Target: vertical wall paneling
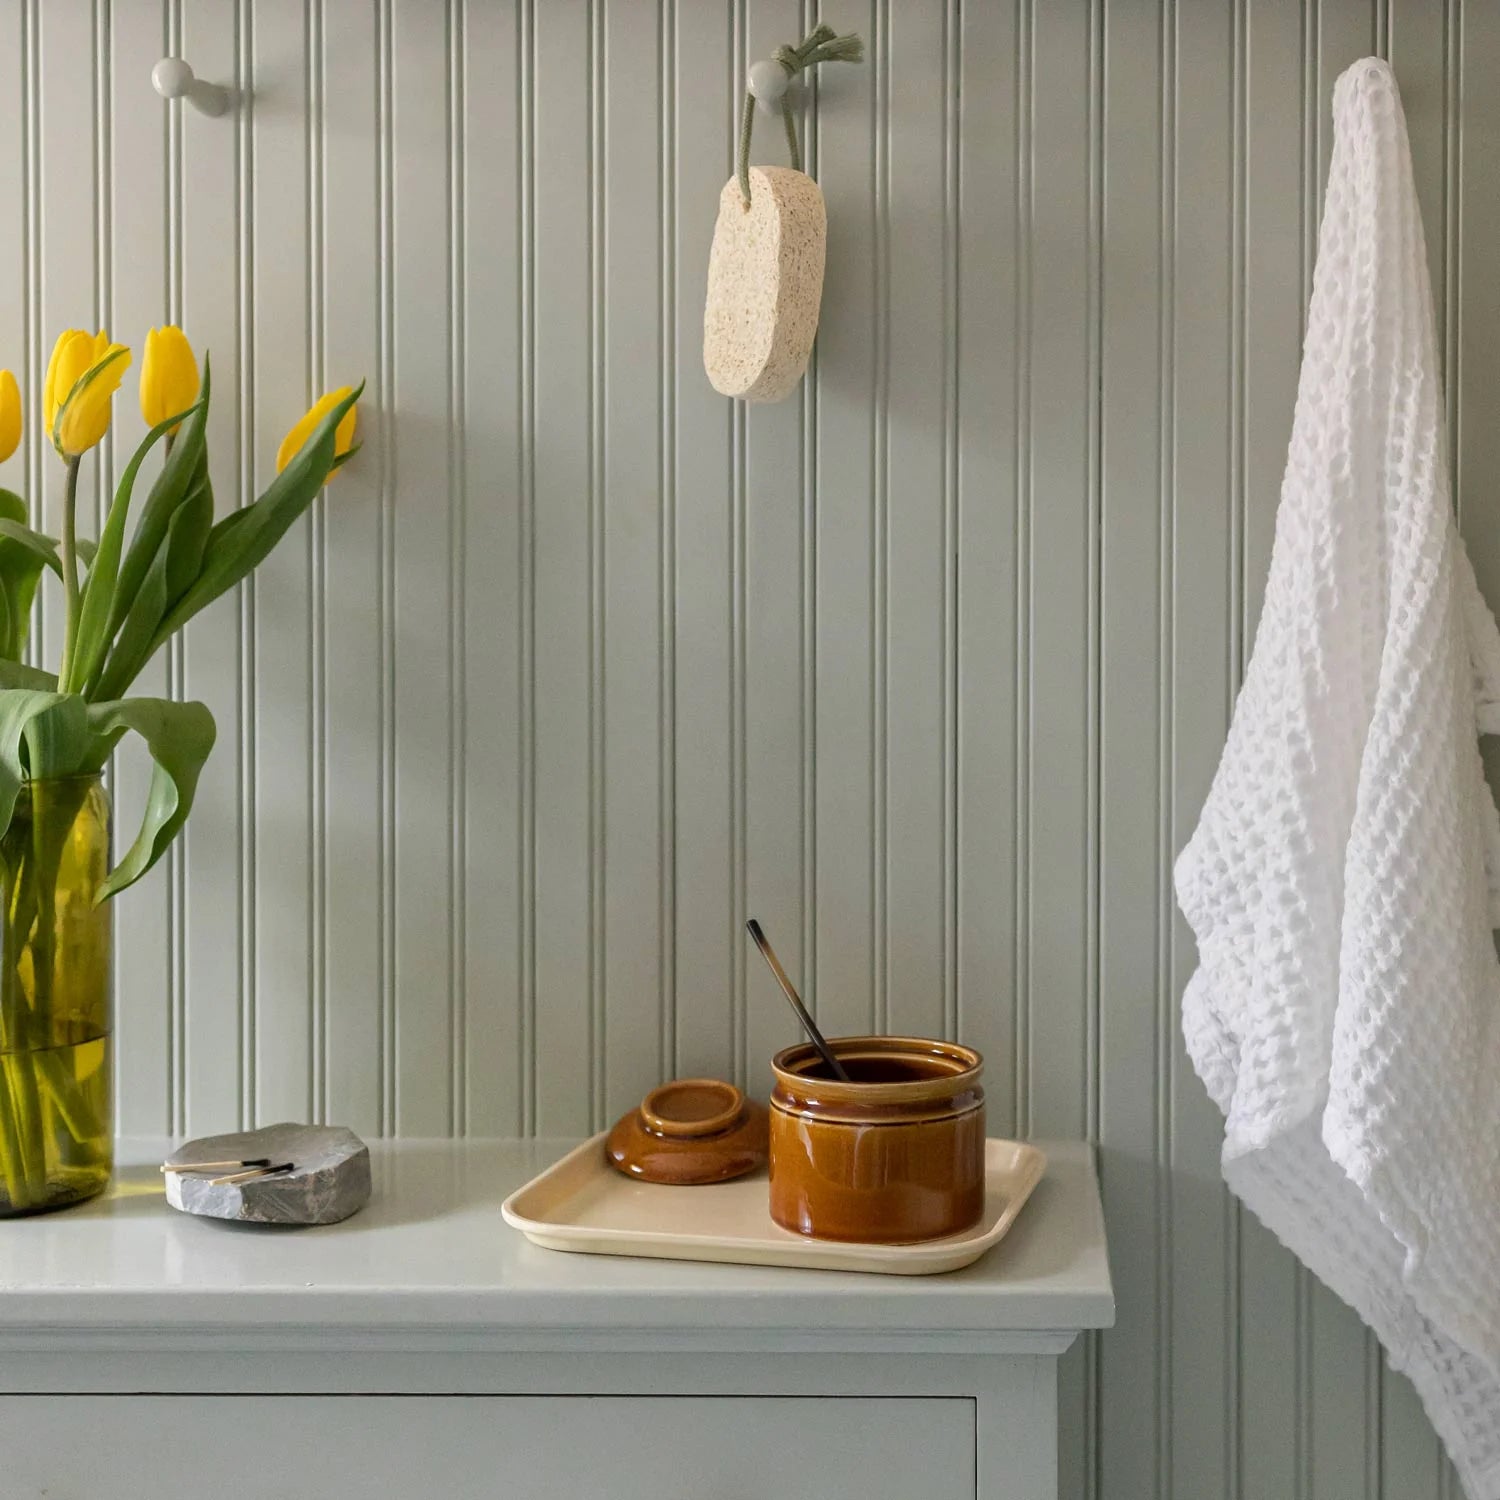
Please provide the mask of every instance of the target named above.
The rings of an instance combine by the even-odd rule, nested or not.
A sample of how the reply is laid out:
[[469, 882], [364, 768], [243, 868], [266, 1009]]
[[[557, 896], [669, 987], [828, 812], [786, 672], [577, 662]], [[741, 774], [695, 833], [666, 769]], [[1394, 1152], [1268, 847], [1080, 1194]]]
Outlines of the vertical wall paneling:
[[[771, 405], [751, 404], [744, 414], [744, 667], [743, 772], [746, 913], [758, 917], [794, 980], [804, 978], [804, 914], [811, 890], [804, 862], [804, 761], [803, 682], [809, 666], [803, 652], [804, 562], [802, 542], [804, 406], [797, 398]], [[743, 1028], [747, 1079], [756, 1090], [768, 1089], [768, 1057], [784, 1043], [783, 1004], [764, 965], [756, 958], [747, 975]], [[770, 54], [783, 41], [802, 39], [803, 17], [800, 0], [748, 0], [740, 78], [748, 62]], [[755, 133], [753, 161], [786, 164], [785, 136], [764, 116]], [[878, 74], [885, 64], [877, 18], [869, 66]], [[878, 126], [873, 148], [878, 162], [882, 148]]]
[[606, 1025], [607, 958], [606, 847], [607, 798], [605, 757], [607, 728], [606, 579], [605, 463], [607, 436], [605, 345], [607, 334], [606, 296], [608, 212], [606, 184], [607, 43], [603, 7], [590, 0], [588, 14], [586, 145], [588, 197], [587, 454], [588, 641], [587, 646], [588, 696], [587, 793], [588, 831], [588, 932], [589, 1094], [591, 1127], [601, 1125], [608, 1068], [609, 1040]]
[[[1119, 1326], [1066, 1361], [1059, 1466], [1067, 1494], [1452, 1500], [1459, 1492], [1417, 1401], [1353, 1317], [1224, 1194], [1217, 1118], [1180, 1048], [1177, 1007], [1193, 948], [1170, 899], [1170, 867], [1205, 795], [1254, 634], [1273, 533], [1339, 70], [1370, 49], [1389, 53], [1403, 85], [1445, 359], [1458, 510], [1483, 586], [1500, 600], [1491, 399], [1500, 379], [1500, 221], [1491, 168], [1500, 150], [1500, 16], [1473, 0], [1160, 0], [1139, 4], [863, 0], [833, 20], [866, 36], [867, 62], [825, 70], [804, 117], [806, 157], [827, 195], [830, 251], [820, 336], [807, 384], [778, 406], [735, 407], [710, 391], [701, 370], [703, 279], [748, 64], [812, 24], [809, 0], [374, 0], [344, 1], [0, 0], [10, 87], [0, 92], [1, 274], [0, 361], [22, 377], [29, 428], [0, 477], [55, 528], [63, 473], [39, 433], [41, 374], [60, 328], [105, 326], [138, 350], [147, 327], [179, 320], [214, 366], [213, 479], [221, 515], [267, 483], [284, 430], [321, 391], [364, 376], [359, 455], [263, 568], [147, 668], [140, 691], [201, 697], [221, 731], [183, 846], [117, 907], [120, 1126], [193, 1133], [294, 1114], [344, 1121], [369, 1134], [576, 1134], [603, 1124], [664, 1074], [727, 1073], [765, 1091], [768, 1054], [794, 1038], [741, 924], [757, 914], [831, 1029], [954, 1030], [986, 1051], [994, 1129], [1096, 1137], [1120, 1295]], [[162, 105], [148, 71], [169, 50], [241, 95], [220, 121]], [[142, 430], [132, 371], [84, 490], [113, 479]], [[112, 769], [121, 837], [139, 820], [148, 762], [127, 744]], [[34, 654], [56, 654], [60, 597], [46, 582]], [[754, 159], [786, 160], [778, 122], [760, 119]]]
[[[875, 354], [880, 309], [876, 268], [877, 192], [871, 133], [877, 102], [878, 69], [830, 65], [816, 81], [819, 104], [816, 134], [819, 179], [825, 188], [830, 246], [819, 341], [814, 354], [817, 404], [814, 666], [816, 691], [813, 723], [816, 859], [810, 894], [817, 912], [816, 973], [810, 985], [821, 1022], [831, 1033], [857, 1033], [872, 1025], [875, 985], [876, 820], [875, 619], [876, 493], [875, 422], [878, 370]], [[843, 19], [873, 43], [877, 13], [868, 5]], [[921, 66], [936, 67], [935, 53]]]
[[[730, 590], [730, 760], [731, 831], [727, 850], [733, 919], [731, 929], [731, 1056], [734, 1081], [743, 1085], [747, 1077], [746, 995], [748, 962], [746, 946], [739, 925], [739, 912], [751, 910], [747, 890], [747, 660], [746, 637], [747, 555], [746, 450], [747, 412], [743, 405], [731, 404]], [[729, 89], [734, 112], [745, 89], [746, 0], [735, 0], [729, 11], [733, 19]], [[736, 142], [738, 113], [731, 112], [730, 141]]]
[[1110, 245], [1102, 289], [1102, 560], [1100, 1002], [1100, 1165], [1111, 1228], [1112, 1270], [1137, 1293], [1120, 1303], [1116, 1329], [1102, 1344], [1103, 1378], [1112, 1395], [1102, 1411], [1099, 1464], [1123, 1494], [1160, 1494], [1164, 1484], [1157, 1442], [1162, 1415], [1159, 1383], [1139, 1376], [1157, 1368], [1165, 1340], [1158, 1272], [1166, 1246], [1160, 1215], [1166, 1185], [1158, 1140], [1157, 1099], [1162, 1064], [1159, 1030], [1141, 1019], [1156, 1016], [1165, 986], [1154, 936], [1162, 927], [1165, 886], [1160, 835], [1162, 720], [1162, 385], [1166, 267], [1162, 220], [1168, 186], [1162, 133], [1165, 114], [1163, 55], [1168, 12], [1160, 7], [1156, 26], [1105, 30], [1104, 154], [1113, 165], [1103, 203], [1103, 231]]
[[1450, 185], [1447, 175], [1446, 151], [1450, 101], [1446, 95], [1450, 0], [1400, 0], [1387, 6], [1387, 37], [1383, 52], [1399, 71], [1419, 197], [1427, 240], [1427, 252], [1436, 306], [1438, 338], [1443, 341], [1447, 288], [1448, 216]]
[[[181, 912], [186, 955], [181, 1023], [173, 1033], [179, 1093], [173, 1128], [199, 1133], [251, 1122], [254, 1107], [253, 952], [246, 916], [255, 885], [243, 798], [249, 796], [254, 729], [246, 713], [242, 660], [246, 631], [247, 592], [242, 585], [193, 620], [182, 642], [182, 692], [209, 705], [219, 729], [216, 748], [199, 782], [193, 818], [186, 835], [186, 898]], [[199, 352], [217, 370], [208, 432], [216, 505], [221, 511], [251, 498], [254, 414], [247, 371], [255, 326], [252, 197], [255, 101], [250, 101], [216, 131], [201, 130], [193, 117], [179, 119], [181, 318]], [[173, 17], [179, 47], [202, 75], [243, 89], [252, 77], [253, 14], [245, 0], [230, 7], [176, 6]]]
[[[1028, 734], [1026, 904], [1029, 927], [1023, 997], [1026, 1014], [1026, 1064], [1032, 1079], [1046, 1078], [1046, 1089], [1028, 1088], [1023, 1128], [1035, 1133], [1083, 1133], [1089, 1129], [1085, 1054], [1092, 885], [1089, 814], [1095, 703], [1091, 693], [1091, 578], [1094, 505], [1090, 457], [1097, 411], [1094, 395], [1095, 259], [1092, 252], [1094, 116], [1093, 7], [1034, 4], [1031, 9], [1029, 365], [1022, 378], [1028, 381], [1027, 549], [1022, 564], [1029, 576]], [[1087, 1424], [1083, 1345], [1066, 1356], [1059, 1373], [1061, 1422], [1077, 1431]], [[1063, 1443], [1060, 1453], [1062, 1491], [1081, 1493], [1088, 1461], [1079, 1444]]]
[[465, 786], [465, 1007], [467, 1128], [475, 1134], [517, 1134], [525, 1129], [520, 1052], [521, 867], [520, 722], [522, 528], [519, 485], [521, 362], [521, 216], [516, 212], [520, 185], [521, 21], [519, 5], [465, 4], [463, 15], [463, 273], [464, 295], [463, 384], [462, 715]]
[[594, 339], [594, 216], [590, 88], [594, 46], [593, 9], [585, 0], [535, 6], [532, 62], [538, 82], [533, 99], [535, 389], [534, 430], [535, 700], [535, 1120], [538, 1134], [580, 1133], [593, 1125], [595, 912], [591, 839], [593, 803], [594, 685], [590, 659], [595, 586], [593, 541]]
[[1091, 19], [1089, 6], [1036, 4], [1031, 12], [1031, 107], [1029, 385], [1028, 545], [1030, 666], [1029, 673], [1028, 899], [1027, 1062], [1033, 1076], [1049, 1080], [1045, 1091], [1031, 1093], [1023, 1127], [1037, 1133], [1080, 1134], [1086, 1127], [1084, 1023], [1089, 876], [1086, 866], [1090, 728], [1088, 603], [1090, 507], [1088, 454], [1095, 407], [1090, 390], [1092, 287], [1090, 172]]
[[[36, 270], [40, 293], [40, 325], [48, 331], [87, 326], [91, 330], [102, 326], [103, 294], [101, 227], [96, 212], [102, 172], [99, 149], [98, 51], [92, 0], [64, 0], [33, 9], [38, 47], [36, 86], [39, 105], [38, 135], [41, 159], [50, 178], [75, 184], [81, 190], [59, 195], [42, 190], [37, 203], [39, 243], [46, 251]], [[50, 450], [41, 457], [42, 502], [36, 510], [53, 536], [60, 524], [65, 469]], [[49, 578], [41, 591], [42, 605], [34, 630], [38, 650], [55, 656], [61, 645], [61, 595]], [[95, 492], [102, 468], [102, 454], [86, 456], [80, 471], [79, 494], [86, 497]], [[48, 339], [38, 353], [43, 371], [51, 345]], [[82, 516], [92, 515], [93, 506], [86, 499], [79, 505]]]
[[665, 987], [663, 780], [668, 744], [663, 731], [662, 538], [664, 520], [661, 256], [664, 195], [662, 37], [663, 10], [650, 20], [616, 4], [604, 7], [600, 22], [605, 81], [599, 116], [602, 287], [605, 316], [598, 353], [602, 382], [602, 489], [599, 498], [602, 620], [594, 649], [602, 650], [601, 759], [598, 775], [602, 795], [603, 961], [604, 1115], [610, 1121], [639, 1099], [638, 1077], [669, 1070], [670, 1015]]
[[[308, 827], [309, 874], [307, 910], [308, 948], [309, 1114], [315, 1120], [326, 1120], [329, 1070], [327, 1057], [328, 1017], [326, 918], [328, 902], [326, 701], [327, 697], [327, 610], [322, 580], [327, 574], [327, 528], [325, 507], [317, 504], [308, 515], [308, 669], [310, 692], [307, 750], [309, 764]], [[327, 291], [326, 224], [325, 16], [322, 0], [308, 0], [305, 29], [307, 124], [305, 140], [308, 265], [307, 365], [311, 385], [322, 392]]]
[[396, 1127], [401, 1134], [447, 1133], [452, 1127], [456, 1091], [451, 1066], [454, 1002], [450, 923], [455, 919], [451, 849], [454, 832], [450, 594], [455, 503], [450, 443], [452, 338], [451, 233], [450, 34], [454, 21], [452, 3], [439, 15], [432, 5], [396, 2], [392, 18], [393, 106], [396, 120], [393, 197], [396, 226], [393, 303], [394, 408], [405, 415], [394, 442], [396, 809]]
[[[733, 1066], [737, 1053], [735, 1002], [737, 964], [745, 941], [735, 900], [734, 856], [734, 543], [731, 406], [713, 393], [701, 371], [702, 319], [708, 250], [719, 191], [730, 174], [736, 103], [732, 8], [669, 1], [663, 102], [668, 109], [673, 279], [668, 289], [674, 338], [670, 349], [671, 485], [674, 525], [670, 582], [672, 652], [675, 665], [674, 735], [671, 750], [675, 791], [675, 1072], [689, 1077]], [[713, 590], [696, 586], [705, 575], [720, 581]]]
[[888, 322], [892, 358], [887, 382], [886, 655], [885, 720], [878, 726], [886, 757], [885, 963], [887, 978], [886, 1029], [904, 1034], [939, 1035], [946, 1025], [946, 687], [948, 667], [945, 603], [947, 571], [945, 523], [946, 370], [951, 329], [947, 325], [945, 243], [947, 182], [942, 128], [946, 90], [945, 9], [935, 6], [890, 8], [886, 107], [888, 264], [889, 285], [902, 293], [891, 297]]
[[[260, 1119], [307, 1118], [313, 1112], [312, 909], [312, 740], [313, 700], [312, 523], [304, 516], [251, 578], [253, 627], [249, 711], [255, 724], [250, 816], [254, 852], [251, 943], [254, 953], [255, 1112]], [[314, 343], [322, 322], [312, 303], [313, 222], [312, 147], [322, 145], [310, 87], [318, 60], [310, 56], [309, 10], [257, 2], [254, 9], [251, 65], [259, 96], [253, 120], [254, 171], [250, 186], [255, 245], [250, 370], [254, 438], [250, 473], [256, 494], [271, 480], [279, 436], [309, 404], [313, 386]], [[287, 264], [300, 266], [301, 274], [287, 275]]]
[[[818, 969], [817, 836], [817, 651], [816, 628], [818, 613], [818, 451], [821, 445], [818, 424], [820, 410], [815, 356], [798, 393], [802, 409], [801, 478], [801, 698], [799, 709], [802, 726], [801, 814], [803, 890], [802, 939], [804, 982], [815, 986]], [[820, 169], [816, 72], [805, 86], [811, 89], [812, 104], [804, 107], [800, 132], [803, 169], [817, 179]], [[815, 7], [803, 0], [803, 30], [814, 24]]]
[[1448, 25], [1461, 27], [1457, 77], [1459, 154], [1457, 191], [1459, 196], [1456, 305], [1457, 350], [1454, 365], [1458, 388], [1457, 443], [1457, 491], [1464, 532], [1479, 579], [1492, 600], [1500, 589], [1500, 533], [1488, 520], [1485, 497], [1500, 457], [1500, 432], [1487, 415], [1487, 404], [1500, 379], [1500, 350], [1489, 333], [1500, 321], [1500, 281], [1488, 274], [1488, 249], [1500, 234], [1500, 204], [1485, 173], [1500, 147], [1500, 100], [1488, 83], [1489, 71], [1500, 66], [1500, 16], [1493, 8], [1470, 3], [1450, 11]]
[[[1230, 693], [1229, 626], [1234, 534], [1230, 453], [1232, 401], [1237, 386], [1233, 310], [1238, 293], [1232, 242], [1234, 102], [1241, 55], [1234, 45], [1234, 10], [1178, 3], [1170, 64], [1173, 178], [1169, 204], [1171, 247], [1170, 520], [1174, 540], [1168, 620], [1174, 677], [1170, 692], [1175, 756], [1170, 851], [1174, 853], [1190, 830], [1222, 742]], [[1177, 1032], [1175, 1007], [1168, 1007], [1162, 1045], [1174, 1084], [1166, 1104], [1172, 1180], [1170, 1185], [1167, 1308], [1168, 1470], [1181, 1493], [1215, 1493], [1232, 1482], [1227, 1467], [1235, 1446], [1229, 1392], [1237, 1357], [1229, 1304], [1234, 1250], [1233, 1219], [1219, 1173], [1220, 1118], [1189, 1067]], [[1191, 942], [1179, 917], [1174, 920], [1168, 996], [1178, 995], [1192, 963]], [[1187, 1328], [1200, 1331], [1189, 1347], [1182, 1342]]]
[[521, 529], [518, 541], [519, 601], [518, 794], [520, 908], [517, 919], [522, 1129], [533, 1130], [537, 1122], [536, 797], [536, 477], [535, 454], [536, 414], [536, 104], [534, 7], [528, 0], [517, 8], [518, 236], [517, 316], [519, 321], [518, 357], [520, 389], [517, 411], [517, 453], [516, 476]]
[[467, 371], [465, 351], [468, 293], [465, 272], [465, 171], [468, 131], [465, 113], [467, 78], [465, 67], [467, 7], [461, 0], [450, 5], [447, 45], [447, 190], [449, 223], [447, 283], [449, 292], [448, 453], [450, 510], [448, 544], [448, 733], [451, 825], [448, 852], [448, 934], [451, 995], [449, 1041], [452, 1082], [450, 1121], [455, 1135], [465, 1132], [469, 1106], [467, 957], [468, 953], [467, 856], [468, 835], [466, 750], [467, 662], [466, 628], [468, 487], [466, 454], [460, 426], [467, 410]]
[[[1016, 1043], [1018, 784], [1017, 730], [1019, 641], [1015, 584], [1019, 563], [1018, 415], [1022, 407], [1025, 314], [1020, 295], [1027, 284], [1028, 246], [1022, 231], [1025, 163], [1020, 150], [1024, 80], [1030, 73], [1021, 45], [1021, 9], [969, 6], [963, 12], [958, 81], [961, 98], [957, 266], [957, 379], [959, 420], [957, 462], [957, 947], [960, 1031], [990, 1059], [986, 1102], [998, 1129], [1018, 1130], [1017, 1086], [1022, 1070]], [[825, 334], [821, 342], [830, 375], [838, 368]]]
[[[314, 62], [320, 83], [321, 193], [314, 212], [321, 226], [321, 367], [310, 371], [304, 398], [347, 380], [365, 378], [376, 397], [361, 404], [357, 437], [369, 457], [345, 470], [321, 502], [321, 572], [313, 582], [321, 618], [320, 829], [322, 879], [315, 931], [321, 932], [321, 971], [313, 979], [322, 996], [323, 1114], [365, 1132], [382, 1129], [381, 1010], [381, 565], [379, 284], [372, 247], [379, 245], [378, 18], [375, 8], [323, 4], [320, 11], [321, 48]], [[294, 406], [295, 386], [284, 398]]]
[[[139, 348], [143, 330], [173, 321], [175, 289], [168, 231], [172, 145], [167, 111], [149, 108], [111, 111], [107, 185], [112, 230], [108, 316], [111, 335]], [[115, 997], [120, 1041], [116, 1062], [120, 1081], [118, 1116], [122, 1130], [151, 1133], [171, 1128], [170, 1029], [174, 1014], [175, 948], [172, 906], [182, 855], [177, 849], [152, 880], [140, 883], [129, 911], [130, 940], [119, 941]], [[131, 96], [167, 47], [167, 7], [161, 3], [101, 11], [107, 21], [109, 90], [112, 101]], [[150, 758], [132, 736], [117, 749], [111, 789], [117, 826], [121, 831], [139, 827], [150, 778]], [[138, 404], [127, 396], [119, 402], [114, 424], [112, 484], [145, 431]], [[165, 696], [170, 690], [168, 653], [162, 652], [137, 681], [137, 692]]]

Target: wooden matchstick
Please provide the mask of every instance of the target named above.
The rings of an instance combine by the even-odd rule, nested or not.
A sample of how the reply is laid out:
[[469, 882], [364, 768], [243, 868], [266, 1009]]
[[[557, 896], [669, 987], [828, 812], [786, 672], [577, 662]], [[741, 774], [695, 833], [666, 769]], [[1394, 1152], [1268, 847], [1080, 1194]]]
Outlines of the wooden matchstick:
[[162, 1173], [193, 1173], [207, 1171], [221, 1171], [225, 1169], [252, 1168], [262, 1168], [271, 1166], [270, 1158], [232, 1160], [180, 1163], [164, 1163], [160, 1169]]
[[295, 1163], [287, 1162], [276, 1166], [267, 1165], [210, 1179], [211, 1185], [232, 1185], [255, 1179], [292, 1171]]

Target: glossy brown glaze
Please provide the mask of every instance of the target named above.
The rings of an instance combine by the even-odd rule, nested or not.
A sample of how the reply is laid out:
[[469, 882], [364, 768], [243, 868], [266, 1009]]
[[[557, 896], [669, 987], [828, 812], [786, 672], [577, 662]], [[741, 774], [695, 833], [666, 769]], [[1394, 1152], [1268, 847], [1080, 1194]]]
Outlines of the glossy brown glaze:
[[772, 1061], [776, 1080], [770, 1117], [770, 1213], [779, 1226], [814, 1238], [884, 1244], [912, 1243], [958, 1233], [978, 1222], [984, 1207], [985, 1120], [981, 1055], [958, 1044], [904, 1037], [832, 1038], [830, 1045], [852, 1080], [846, 1084], [830, 1078], [815, 1049], [807, 1043], [783, 1051]]
[[651, 1183], [684, 1186], [726, 1181], [765, 1165], [768, 1149], [767, 1110], [730, 1083], [709, 1079], [686, 1079], [662, 1085], [647, 1095], [640, 1106], [619, 1119], [606, 1141], [606, 1158], [622, 1174]]

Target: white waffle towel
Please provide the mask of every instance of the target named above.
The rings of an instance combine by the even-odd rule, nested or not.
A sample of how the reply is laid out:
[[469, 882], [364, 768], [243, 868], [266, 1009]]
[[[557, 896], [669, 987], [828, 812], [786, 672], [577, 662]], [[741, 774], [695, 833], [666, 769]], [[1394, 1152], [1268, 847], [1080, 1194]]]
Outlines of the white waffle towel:
[[1184, 1033], [1195, 1068], [1227, 1118], [1222, 1167], [1230, 1188], [1378, 1334], [1394, 1367], [1410, 1375], [1473, 1500], [1500, 1500], [1500, 972], [1493, 937], [1500, 826], [1478, 753], [1478, 734], [1500, 728], [1500, 635], [1479, 591], [1452, 516], [1429, 280], [1401, 101], [1389, 67], [1370, 58], [1344, 72], [1334, 90], [1335, 138], [1293, 426], [1263, 612], [1229, 736], [1198, 826], [1176, 865], [1177, 898], [1198, 940], [1200, 965], [1184, 993]]

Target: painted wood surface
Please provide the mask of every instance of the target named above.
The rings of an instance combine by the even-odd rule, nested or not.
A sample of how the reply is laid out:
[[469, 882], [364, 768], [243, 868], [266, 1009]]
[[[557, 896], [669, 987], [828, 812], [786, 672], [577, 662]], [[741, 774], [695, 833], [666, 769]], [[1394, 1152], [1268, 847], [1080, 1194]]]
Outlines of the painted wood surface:
[[[903, 1500], [917, 1492], [936, 1500], [975, 1500], [975, 1403], [960, 1399], [789, 1398], [436, 1396], [291, 1397], [0, 1397], [0, 1438], [25, 1452], [10, 1474], [17, 1496], [44, 1496], [60, 1485], [80, 1500], [151, 1500], [160, 1493], [160, 1450], [187, 1426], [222, 1428], [215, 1457], [233, 1471], [241, 1500], [275, 1500], [300, 1490], [340, 1499], [399, 1500], [429, 1488], [438, 1474], [447, 1500], [488, 1500], [507, 1476], [523, 1476], [527, 1493], [543, 1500], [606, 1492], [614, 1500], [654, 1500], [662, 1494], [747, 1495], [746, 1475], [765, 1475], [772, 1453], [778, 1466], [825, 1469], [818, 1488], [830, 1500]], [[215, 1500], [222, 1480], [199, 1471], [176, 1479], [174, 1490], [184, 1500]], [[83, 1422], [101, 1441], [82, 1446], [71, 1438]], [[1042, 1489], [1032, 1488], [1019, 1500], [1051, 1500]], [[267, 1428], [278, 1433], [274, 1445], [263, 1441]]]
[[[398, 1341], [361, 1350], [285, 1346], [237, 1347], [232, 1358], [177, 1350], [158, 1358], [104, 1351], [75, 1359], [34, 1354], [25, 1362], [35, 1383], [18, 1394], [0, 1394], [0, 1428], [26, 1434], [25, 1457], [9, 1471], [30, 1496], [54, 1491], [60, 1477], [76, 1500], [125, 1500], [158, 1494], [162, 1434], [240, 1413], [241, 1449], [225, 1449], [247, 1494], [284, 1496], [305, 1474], [321, 1494], [403, 1500], [441, 1471], [448, 1495], [488, 1497], [511, 1471], [525, 1471], [530, 1493], [556, 1500], [581, 1494], [750, 1496], [763, 1492], [767, 1467], [825, 1463], [820, 1492], [842, 1496], [975, 1496], [1008, 1500], [1055, 1500], [1057, 1491], [1054, 1357], [1020, 1347], [1003, 1355], [915, 1354], [877, 1360], [858, 1350], [838, 1355], [791, 1348], [787, 1329], [777, 1330], [778, 1351], [723, 1357], [721, 1345], [680, 1335], [612, 1342], [600, 1332], [552, 1330], [512, 1339], [504, 1350], [402, 1351]], [[293, 1410], [329, 1418], [323, 1426], [289, 1420], [271, 1461], [255, 1429]], [[178, 1479], [177, 1494], [196, 1500], [219, 1493], [205, 1470]], [[119, 1440], [83, 1446], [69, 1440], [75, 1418]], [[401, 1438], [378, 1453], [370, 1438], [369, 1413], [379, 1413], [381, 1435]]]
[[[503, 1353], [520, 1345], [563, 1352], [622, 1345], [662, 1351], [675, 1345], [732, 1354], [802, 1350], [875, 1354], [1059, 1354], [1085, 1329], [1109, 1327], [1115, 1308], [1093, 1150], [1078, 1141], [1041, 1142], [1048, 1169], [1007, 1236], [1006, 1252], [984, 1256], [955, 1275], [897, 1275], [542, 1251], [500, 1221], [499, 1206], [580, 1147], [576, 1140], [384, 1140], [371, 1146], [372, 1199], [335, 1233], [292, 1235], [235, 1232], [165, 1205], [160, 1168], [168, 1142], [126, 1137], [119, 1141], [118, 1171], [110, 1191], [70, 1214], [37, 1218], [34, 1234], [9, 1246], [0, 1296], [0, 1390], [34, 1390], [22, 1353], [84, 1354], [129, 1343], [141, 1353], [171, 1351], [185, 1338], [204, 1350], [231, 1338], [262, 1348], [382, 1347], [457, 1353], [480, 1344]], [[527, 1217], [550, 1192], [544, 1184], [522, 1195], [516, 1211]]]
[[[745, 412], [712, 395], [698, 361], [707, 247], [747, 63], [811, 24], [810, 0], [1, 0], [0, 269], [0, 362], [17, 369], [34, 411], [53, 334], [98, 323], [137, 346], [147, 325], [179, 319], [215, 360], [215, 491], [227, 506], [266, 480], [281, 433], [326, 386], [366, 375], [362, 453], [265, 568], [147, 671], [146, 685], [208, 700], [221, 730], [186, 843], [119, 913], [119, 1119], [130, 1132], [207, 1132], [298, 1114], [378, 1134], [585, 1133], [669, 1072], [722, 1072], [759, 1086], [786, 1019], [738, 926], [758, 914], [831, 1029], [951, 1030], [987, 1051], [994, 1127], [1097, 1138], [1119, 1291], [1119, 1327], [1066, 1357], [1059, 1461], [1065, 1495], [1439, 1499], [1458, 1493], [1416, 1403], [1351, 1317], [1225, 1198], [1217, 1176], [1217, 1119], [1180, 1050], [1176, 1007], [1193, 949], [1169, 896], [1170, 863], [1199, 809], [1255, 627], [1287, 435], [1337, 71], [1372, 50], [1395, 62], [1408, 110], [1444, 351], [1460, 514], [1483, 584], [1500, 599], [1494, 392], [1499, 386], [1500, 10], [1479, 0], [853, 0], [830, 20], [866, 35], [869, 63], [823, 72], [806, 152], [828, 198], [830, 251], [822, 330], [808, 381], [783, 405]], [[175, 50], [245, 101], [221, 121], [166, 109], [149, 88], [150, 63]], [[0, 482], [29, 492], [55, 526], [61, 476], [33, 427]], [[128, 395], [98, 467], [115, 473], [141, 425]], [[146, 769], [127, 752], [114, 783], [123, 821], [139, 811]], [[55, 648], [60, 601], [45, 593], [38, 638]]]

